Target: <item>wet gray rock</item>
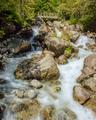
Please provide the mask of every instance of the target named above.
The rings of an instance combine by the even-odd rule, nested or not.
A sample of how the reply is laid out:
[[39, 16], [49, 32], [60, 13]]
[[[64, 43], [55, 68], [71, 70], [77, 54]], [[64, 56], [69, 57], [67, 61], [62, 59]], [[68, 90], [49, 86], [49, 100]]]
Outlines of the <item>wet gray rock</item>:
[[38, 89], [43, 87], [42, 83], [39, 81], [35, 79], [34, 79], [30, 82], [30, 86]]
[[7, 82], [8, 81], [2, 78], [0, 78], [0, 84], [6, 84]]

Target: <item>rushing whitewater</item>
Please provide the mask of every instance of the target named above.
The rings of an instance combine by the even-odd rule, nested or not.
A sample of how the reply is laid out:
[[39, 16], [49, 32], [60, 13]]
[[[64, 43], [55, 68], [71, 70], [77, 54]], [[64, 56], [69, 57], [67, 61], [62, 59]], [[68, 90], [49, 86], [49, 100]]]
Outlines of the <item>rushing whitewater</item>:
[[81, 60], [77, 60], [73, 62], [71, 62], [68, 64], [64, 66], [62, 65], [63, 66], [59, 66], [60, 71], [61, 75], [61, 78], [60, 76], [62, 90], [60, 96], [60, 101], [64, 102], [62, 104], [62, 105], [65, 104], [77, 114], [78, 120], [95, 120], [95, 118], [92, 114], [91, 111], [90, 111], [77, 103], [73, 100], [73, 88], [75, 84], [76, 86], [76, 78], [80, 75], [82, 67], [83, 67], [83, 63], [84, 59], [79, 59]]
[[87, 48], [87, 44], [90, 43], [90, 44], [94, 43], [94, 40], [90, 38], [87, 38], [89, 37], [85, 35], [81, 35], [75, 45], [76, 46], [78, 47], [81, 46], [83, 47], [83, 49]]
[[[83, 49], [86, 48], [86, 44], [88, 43], [88, 37], [84, 36], [81, 36], [78, 40], [76, 44], [76, 46], [84, 45], [83, 46], [82, 50], [80, 47], [78, 55], [76, 58], [69, 60], [68, 64], [64, 65], [60, 65], [58, 66], [60, 73], [60, 80], [59, 78], [61, 90], [59, 93], [52, 93], [50, 89], [51, 89], [50, 86], [46, 85], [45, 86], [44, 88], [40, 90], [40, 94], [39, 94], [38, 98], [37, 98], [42, 105], [43, 106], [50, 105], [54, 105], [58, 110], [58, 108], [67, 107], [69, 108], [76, 113], [77, 117], [77, 120], [96, 120], [96, 118], [91, 110], [88, 109], [82, 106], [73, 99], [73, 87], [77, 84], [76, 81], [76, 80], [81, 73], [81, 71], [83, 67], [84, 62], [84, 58], [90, 54], [91, 54], [91, 52]], [[4, 76], [8, 79], [10, 79], [11, 86], [16, 87], [14, 86], [20, 87], [24, 87], [24, 82], [16, 82], [16, 81], [13, 75], [12, 75], [15, 68], [17, 64], [18, 63], [24, 59], [28, 59], [29, 58], [31, 54], [24, 58], [18, 59], [11, 59], [10, 63], [7, 67], [5, 71], [2, 75], [2, 77]], [[8, 112], [5, 112], [5, 118], [2, 120], [15, 120], [14, 116], [10, 112], [6, 111]], [[39, 116], [38, 115], [36, 120], [41, 120], [43, 119]], [[10, 69], [10, 71], [7, 70]]]
[[[57, 108], [62, 108], [62, 106], [68, 107], [69, 108], [75, 112], [77, 116], [77, 120], [96, 120], [96, 116], [94, 116], [93, 112], [90, 110], [82, 106], [73, 99], [73, 87], [77, 84], [76, 81], [76, 80], [81, 73], [82, 67], [83, 69], [84, 58], [88, 56], [88, 55], [92, 53], [89, 51], [84, 50], [84, 47], [85, 49], [87, 42], [88, 44], [88, 37], [84, 36], [81, 36], [78, 40], [76, 44], [78, 45], [76, 46], [83, 45], [83, 49], [79, 49], [79, 53], [77, 57], [78, 58], [72, 59], [74, 60], [69, 60], [69, 63], [65, 65], [59, 65], [60, 76], [61, 88], [61, 92], [58, 93], [60, 94], [57, 94], [54, 96], [58, 98], [56, 99], [55, 100], [52, 96], [51, 97], [49, 92], [44, 90], [44, 91], [41, 92], [41, 97], [40, 95], [39, 100], [43, 105], [47, 106], [45, 105], [55, 105], [56, 108], [59, 109]], [[85, 43], [84, 41], [85, 39]]]

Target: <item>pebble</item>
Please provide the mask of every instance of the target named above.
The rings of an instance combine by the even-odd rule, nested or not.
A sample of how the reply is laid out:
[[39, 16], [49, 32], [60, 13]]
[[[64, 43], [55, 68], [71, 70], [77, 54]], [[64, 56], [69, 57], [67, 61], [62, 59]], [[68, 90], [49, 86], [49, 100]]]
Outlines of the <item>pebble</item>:
[[37, 92], [34, 90], [29, 90], [28, 93], [28, 97], [32, 99], [36, 97], [37, 96]]
[[16, 96], [19, 98], [23, 98], [24, 96], [24, 91], [18, 91], [17, 89], [16, 94]]
[[30, 86], [38, 89], [43, 87], [42, 83], [37, 80], [33, 79], [35, 80], [33, 80], [30, 82]]

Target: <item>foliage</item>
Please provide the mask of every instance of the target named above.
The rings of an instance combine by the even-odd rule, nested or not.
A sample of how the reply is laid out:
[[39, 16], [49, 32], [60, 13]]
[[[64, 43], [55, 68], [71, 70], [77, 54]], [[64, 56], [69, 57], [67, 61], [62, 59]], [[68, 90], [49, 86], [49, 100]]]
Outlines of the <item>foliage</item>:
[[59, 17], [66, 20], [70, 21], [72, 24], [81, 23], [84, 25], [84, 30], [92, 30], [96, 29], [96, 22], [95, 24], [96, 18], [96, 0], [0, 0], [0, 18], [3, 17], [6, 22], [13, 22], [22, 26], [24, 26], [28, 25], [36, 15], [41, 12], [52, 13], [58, 13]]
[[3, 30], [0, 30], [0, 39], [3, 38], [3, 37], [5, 34]]
[[16, 1], [12, 0], [0, 0], [0, 12], [1, 16], [4, 16], [2, 17], [6, 20], [4, 21], [10, 22], [19, 23], [17, 24], [24, 25], [25, 22], [33, 18], [34, 16], [34, 8], [31, 6], [35, 6], [33, 5], [35, 4], [33, 0], [14, 0]]
[[89, 1], [85, 0], [85, 3], [83, 8], [82, 9], [82, 14], [80, 20], [80, 21], [83, 25], [85, 30], [91, 30], [91, 31], [95, 30], [96, 32], [96, 0], [87, 0]]
[[64, 54], [67, 56], [65, 57], [70, 57], [72, 53], [72, 47], [70, 46], [66, 48], [64, 52]]
[[84, 28], [85, 31], [89, 30], [93, 31], [96, 30], [96, 21], [95, 23], [96, 19], [96, 0], [60, 0], [62, 1], [60, 5], [58, 6], [59, 12], [62, 18], [66, 18], [64, 19], [67, 20], [71, 22], [72, 24], [81, 23], [83, 24]]
[[46, 13], [50, 12], [54, 11], [52, 12], [57, 12], [57, 6], [59, 5], [59, 1], [57, 0], [36, 0], [35, 8], [35, 12], [48, 12]]

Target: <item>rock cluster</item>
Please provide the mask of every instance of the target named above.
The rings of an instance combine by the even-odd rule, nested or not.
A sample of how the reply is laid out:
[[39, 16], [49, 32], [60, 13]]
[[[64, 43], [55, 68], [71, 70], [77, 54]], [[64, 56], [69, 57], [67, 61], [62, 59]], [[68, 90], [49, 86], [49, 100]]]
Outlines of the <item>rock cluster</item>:
[[53, 106], [48, 106], [42, 110], [41, 111], [41, 115], [43, 119], [44, 120], [76, 120], [77, 118], [76, 114], [71, 110], [69, 108], [57, 109], [56, 111], [56, 108], [55, 110]]
[[[57, 63], [61, 64], [66, 63], [65, 61], [71, 56], [75, 53], [75, 55], [78, 51], [72, 46], [71, 42], [72, 40], [72, 42], [77, 40], [79, 38], [80, 34], [81, 33], [77, 32], [75, 28], [74, 29], [69, 26], [68, 24], [59, 22], [60, 21], [54, 21], [53, 23], [49, 22], [47, 22], [47, 26], [45, 23], [45, 27], [47, 27], [47, 35], [46, 35], [44, 40], [45, 48], [48, 50], [53, 52], [56, 59], [58, 60]], [[62, 62], [61, 59], [62, 57], [60, 57], [61, 56], [65, 56], [63, 57], [64, 59], [64, 60], [62, 59]], [[61, 58], [59, 60], [59, 57]], [[42, 27], [41, 30], [42, 32]]]
[[26, 101], [16, 103], [16, 101], [15, 101], [9, 105], [11, 106], [9, 107], [12, 112], [15, 113], [16, 119], [17, 120], [22, 120], [20, 119], [25, 120], [33, 119], [31, 120], [33, 120], [39, 117], [44, 120], [64, 120], [62, 119], [67, 120], [76, 120], [77, 118], [76, 114], [71, 110], [68, 108], [55, 109], [55, 107], [51, 105], [44, 107], [42, 107], [38, 101], [34, 99], [32, 100], [24, 100]]
[[0, 41], [0, 70], [4, 69], [4, 66], [6, 62], [6, 58], [8, 57], [10, 53], [10, 49], [8, 48], [8, 44], [9, 40], [3, 40], [5, 41]]
[[77, 78], [77, 83], [78, 81], [79, 85], [75, 86], [73, 90], [73, 95], [75, 100], [79, 102], [81, 104], [88, 107], [89, 108], [96, 112], [96, 56], [95, 54], [91, 54], [93, 55], [89, 55], [85, 60], [84, 63], [84, 67], [82, 71], [82, 73], [78, 79]]
[[13, 103], [11, 103], [9, 107], [14, 114], [15, 112], [16, 120], [27, 120], [32, 119], [32, 120], [36, 118], [38, 115], [40, 111], [41, 105], [40, 107], [40, 103], [36, 100], [35, 99], [33, 100], [27, 100], [20, 102], [13, 101]]

